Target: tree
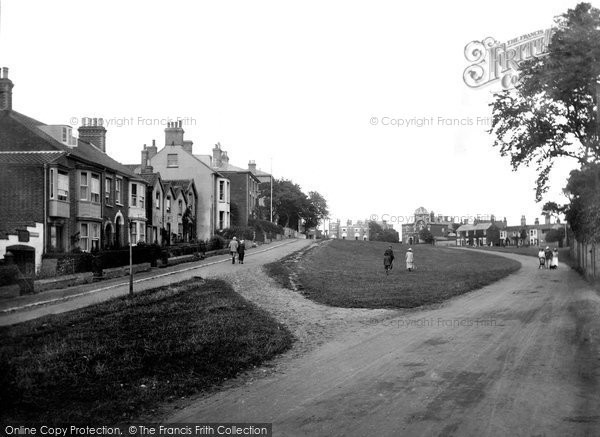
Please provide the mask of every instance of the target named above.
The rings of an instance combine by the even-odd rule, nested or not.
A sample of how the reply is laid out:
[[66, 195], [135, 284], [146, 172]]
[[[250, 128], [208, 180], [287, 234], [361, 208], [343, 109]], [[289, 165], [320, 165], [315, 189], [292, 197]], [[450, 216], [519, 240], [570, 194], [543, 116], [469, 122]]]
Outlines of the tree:
[[419, 231], [419, 238], [425, 242], [430, 244], [434, 242], [435, 240], [434, 236], [433, 235], [427, 228], [424, 228]]
[[497, 93], [492, 104], [492, 126], [489, 132], [496, 136], [494, 145], [500, 148], [501, 155], [510, 157], [513, 171], [522, 166], [535, 165], [538, 173], [536, 184], [536, 200], [540, 201], [547, 190], [549, 174], [556, 159], [566, 157], [575, 159], [579, 165], [595, 162], [600, 158], [600, 143], [597, 130], [598, 122], [595, 109], [597, 88], [596, 80], [600, 72], [600, 10], [593, 7], [588, 3], [581, 3], [555, 19], [557, 27], [548, 49], [548, 56], [536, 57], [518, 64], [521, 72], [519, 82], [515, 88]]
[[369, 230], [369, 237], [371, 241], [379, 241], [379, 237], [384, 234], [383, 233], [383, 228], [376, 222], [372, 220], [368, 222]]
[[[301, 190], [300, 186], [287, 179], [273, 179], [273, 212], [275, 221], [281, 226], [288, 227], [298, 230], [298, 226], [301, 213], [306, 206], [307, 196]], [[261, 196], [265, 199], [265, 203], [270, 205], [271, 193], [271, 189], [270, 184], [261, 184]]]
[[369, 239], [372, 241], [381, 241], [393, 243], [399, 243], [399, 233], [393, 229], [389, 228], [384, 230], [377, 222], [373, 221], [369, 221]]
[[566, 206], [565, 216], [569, 224], [578, 241], [592, 242], [596, 242], [600, 241], [600, 164], [589, 164], [579, 170], [573, 170], [570, 174], [567, 185], [564, 191], [571, 202]]
[[309, 229], [317, 227], [322, 220], [327, 217], [329, 213], [326, 200], [322, 195], [315, 191], [311, 191], [305, 201], [302, 210], [300, 214], [304, 221], [305, 232], [309, 232]]
[[561, 227], [561, 228], [549, 230], [546, 234], [545, 241], [549, 243], [557, 242], [559, 243], [559, 247], [562, 247], [562, 243], [564, 240], [565, 236], [565, 232], [564, 228]]

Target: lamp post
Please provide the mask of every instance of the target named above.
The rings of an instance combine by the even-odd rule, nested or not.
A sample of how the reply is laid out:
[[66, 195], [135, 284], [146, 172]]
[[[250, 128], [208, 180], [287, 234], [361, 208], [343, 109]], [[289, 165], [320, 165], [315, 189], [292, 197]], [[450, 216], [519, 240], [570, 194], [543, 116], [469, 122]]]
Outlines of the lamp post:
[[136, 224], [130, 218], [129, 221], [129, 265], [130, 269], [129, 278], [129, 295], [133, 297], [133, 267], [132, 246], [132, 226]]

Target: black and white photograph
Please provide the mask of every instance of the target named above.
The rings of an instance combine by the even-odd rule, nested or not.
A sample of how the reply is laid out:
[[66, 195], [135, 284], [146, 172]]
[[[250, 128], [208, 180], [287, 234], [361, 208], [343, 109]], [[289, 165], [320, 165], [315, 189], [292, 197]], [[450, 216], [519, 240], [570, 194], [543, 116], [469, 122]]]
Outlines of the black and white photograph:
[[416, 2], [376, 1], [149, 1], [0, 0], [0, 435], [48, 437], [127, 436], [131, 437], [260, 436], [372, 437], [435, 436], [600, 436], [600, 3], [574, 0], [479, 2], [473, 0]]

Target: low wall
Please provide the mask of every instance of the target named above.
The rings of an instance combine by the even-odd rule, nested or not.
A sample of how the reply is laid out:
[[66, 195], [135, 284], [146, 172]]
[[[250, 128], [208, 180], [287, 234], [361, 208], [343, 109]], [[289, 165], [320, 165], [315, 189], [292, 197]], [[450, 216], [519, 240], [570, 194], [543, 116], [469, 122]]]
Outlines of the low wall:
[[93, 281], [93, 272], [84, 272], [84, 273], [55, 277], [55, 278], [36, 280], [34, 284], [35, 293], [55, 289], [65, 288], [90, 283]]
[[[124, 267], [119, 267], [108, 269], [104, 269], [102, 279], [111, 279], [129, 275], [130, 271], [129, 266], [122, 266]], [[151, 270], [151, 263], [142, 263], [140, 264], [136, 264], [132, 266], [132, 269], [134, 274]]]

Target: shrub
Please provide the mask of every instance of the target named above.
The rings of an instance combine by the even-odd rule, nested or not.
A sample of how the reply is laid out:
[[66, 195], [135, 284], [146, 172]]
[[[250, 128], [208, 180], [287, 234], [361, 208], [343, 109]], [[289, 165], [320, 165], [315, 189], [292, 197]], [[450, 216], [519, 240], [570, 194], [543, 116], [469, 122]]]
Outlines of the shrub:
[[273, 235], [277, 234], [282, 235], [284, 234], [284, 228], [278, 224], [265, 220], [253, 219], [248, 220], [248, 225], [253, 228], [258, 232], [264, 232]]
[[0, 286], [5, 285], [10, 285], [16, 283], [20, 275], [20, 272], [17, 266], [13, 264], [14, 265], [8, 265], [0, 266]]
[[92, 264], [94, 256], [93, 254], [74, 250], [73, 252], [65, 254], [59, 254], [57, 253], [44, 255], [44, 258], [53, 259], [57, 259], [57, 267], [56, 272], [57, 276], [92, 271]]
[[239, 239], [252, 240], [254, 239], [254, 235], [255, 231], [254, 228], [250, 227], [232, 226], [232, 227], [219, 231], [219, 235], [223, 236], [225, 239], [230, 240], [235, 236]]
[[207, 250], [209, 251], [213, 250], [217, 250], [225, 248], [226, 244], [226, 239], [223, 237], [219, 235], [213, 235], [208, 242], [207, 246]]

